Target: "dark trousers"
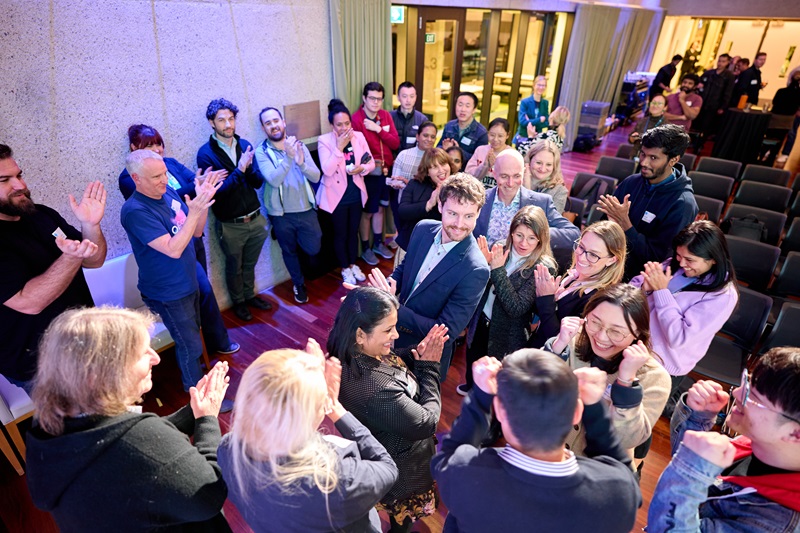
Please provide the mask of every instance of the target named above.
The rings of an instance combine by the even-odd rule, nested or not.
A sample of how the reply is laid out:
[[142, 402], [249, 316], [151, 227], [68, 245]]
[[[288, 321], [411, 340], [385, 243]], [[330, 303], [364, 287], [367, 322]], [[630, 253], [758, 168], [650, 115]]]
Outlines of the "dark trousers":
[[479, 310], [480, 314], [472, 342], [467, 348], [466, 355], [466, 383], [468, 388], [471, 388], [474, 384], [472, 372], [472, 364], [487, 354], [489, 338], [489, 328], [490, 322], [483, 312]]
[[200, 358], [202, 354], [202, 343], [200, 335], [200, 294], [198, 290], [194, 293], [181, 299], [170, 301], [158, 301], [143, 294], [142, 297], [144, 302], [152, 312], [158, 314], [175, 342], [176, 357], [181, 374], [184, 390], [188, 391], [190, 387], [195, 386], [202, 377]]
[[304, 285], [304, 278], [298, 255], [298, 247], [309, 256], [317, 255], [320, 251], [322, 233], [319, 224], [316, 211], [312, 209], [299, 213], [286, 213], [281, 216], [268, 216], [275, 232], [275, 236], [281, 249], [284, 262], [295, 286]]
[[265, 225], [265, 218], [258, 216], [246, 223], [217, 222], [216, 229], [225, 258], [225, 272], [228, 291], [234, 305], [239, 304], [255, 296], [255, 268], [263, 245], [268, 235]]
[[786, 141], [782, 150], [782, 155], [790, 155], [792, 149], [797, 135], [798, 128], [800, 125], [800, 117], [795, 116], [792, 127], [788, 133]]
[[214, 292], [206, 274], [201, 265], [198, 263], [196, 268], [200, 297], [200, 306], [199, 311], [203, 337], [209, 353], [213, 353], [222, 350], [228, 349], [231, 343], [228, 333], [223, 321]]
[[340, 203], [331, 214], [333, 226], [334, 244], [334, 249], [337, 260], [341, 268], [346, 268], [355, 263], [358, 257], [359, 226], [361, 221], [362, 207], [360, 203], [355, 203], [344, 205]]

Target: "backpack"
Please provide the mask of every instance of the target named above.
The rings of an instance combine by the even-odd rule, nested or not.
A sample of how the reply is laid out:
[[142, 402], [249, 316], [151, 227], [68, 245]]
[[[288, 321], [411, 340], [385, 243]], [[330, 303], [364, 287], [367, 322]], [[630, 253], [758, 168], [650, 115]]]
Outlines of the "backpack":
[[607, 194], [608, 184], [604, 181], [598, 178], [590, 178], [581, 188], [580, 190], [575, 193], [575, 197], [586, 201], [586, 206], [592, 206], [598, 202], [601, 196]]
[[598, 144], [596, 135], [592, 134], [579, 134], [573, 144], [572, 150], [576, 152], [584, 153], [588, 153]]
[[740, 218], [734, 217], [724, 222], [721, 229], [727, 234], [760, 242], [767, 242], [768, 231], [765, 223], [758, 220], [757, 215], [750, 214]]

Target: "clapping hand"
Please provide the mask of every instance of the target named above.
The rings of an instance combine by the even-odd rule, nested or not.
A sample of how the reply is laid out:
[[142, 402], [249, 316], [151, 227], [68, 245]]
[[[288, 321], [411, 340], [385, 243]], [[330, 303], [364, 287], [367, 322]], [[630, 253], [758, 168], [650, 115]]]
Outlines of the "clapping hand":
[[98, 225], [103, 217], [106, 203], [107, 194], [102, 183], [98, 181], [93, 181], [88, 184], [86, 188], [79, 204], [71, 193], [69, 197], [70, 206], [77, 219], [83, 224], [94, 226]]
[[434, 325], [423, 340], [417, 345], [416, 349], [412, 349], [412, 353], [417, 360], [439, 362], [442, 356], [443, 348], [449, 337], [447, 334], [448, 328], [444, 325]]
[[87, 258], [91, 257], [98, 251], [98, 245], [87, 239], [81, 241], [68, 239], [64, 237], [57, 237], [55, 240], [56, 245], [63, 254], [69, 256], [76, 258], [82, 261]]
[[324, 360], [325, 356], [318, 342], [314, 338], [309, 337], [304, 351], [309, 354], [314, 355]]
[[237, 167], [240, 171], [244, 173], [252, 163], [254, 156], [254, 151], [252, 146], [248, 146], [247, 151], [243, 152], [239, 160]]
[[604, 195], [600, 197], [598, 201], [600, 205], [599, 210], [607, 215], [609, 219], [618, 223], [624, 231], [632, 227], [629, 217], [630, 206], [631, 206], [629, 194], [624, 197], [622, 204], [614, 195]]
[[539, 297], [543, 296], [554, 295], [561, 284], [562, 278], [561, 276], [555, 277], [552, 275], [546, 265], [540, 263], [535, 266], [535, 282], [536, 296]]
[[644, 266], [645, 270], [642, 274], [644, 278], [644, 282], [649, 288], [644, 289], [654, 291], [668, 288], [669, 281], [672, 279], [672, 275], [670, 266], [666, 266], [666, 271], [663, 270], [661, 263], [651, 261], [646, 263]]
[[723, 389], [721, 385], [715, 382], [706, 380], [699, 380], [689, 389], [686, 399], [686, 405], [694, 411], [713, 413], [715, 414], [721, 412], [728, 404], [730, 396]]
[[227, 362], [220, 361], [213, 367], [211, 371], [198, 381], [196, 387], [191, 387], [189, 391], [190, 395], [190, 405], [195, 417], [198, 418], [205, 416], [218, 416], [230, 379], [227, 375], [229, 368]]
[[491, 262], [492, 256], [491, 250], [489, 248], [487, 239], [484, 235], [480, 235], [477, 239], [477, 243], [480, 251], [486, 260], [487, 264]]
[[396, 281], [393, 277], [386, 278], [382, 271], [377, 268], [373, 268], [368, 275], [368, 285], [385, 291], [395, 296], [397, 284]]
[[444, 138], [442, 141], [442, 148], [446, 151], [455, 146], [459, 146], [459, 142], [452, 138]]
[[472, 370], [474, 384], [482, 391], [491, 395], [497, 395], [497, 374], [502, 368], [502, 363], [494, 357], [484, 356], [473, 363]]

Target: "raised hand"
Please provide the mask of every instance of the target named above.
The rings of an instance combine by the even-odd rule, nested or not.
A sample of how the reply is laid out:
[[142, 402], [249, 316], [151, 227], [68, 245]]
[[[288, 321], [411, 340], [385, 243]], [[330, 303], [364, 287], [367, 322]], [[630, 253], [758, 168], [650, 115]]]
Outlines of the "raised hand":
[[298, 140], [295, 144], [296, 153], [294, 157], [294, 161], [298, 166], [302, 166], [305, 161], [305, 155], [304, 146], [302, 142]]
[[579, 389], [579, 397], [584, 405], [593, 405], [601, 400], [607, 387], [607, 373], [597, 368], [589, 367], [574, 369], [574, 373], [578, 379]]
[[528, 138], [532, 138], [536, 136], [536, 130], [535, 126], [533, 122], [529, 122], [526, 128]]
[[619, 379], [626, 381], [632, 381], [636, 378], [636, 374], [641, 367], [648, 361], [651, 356], [649, 351], [642, 341], [638, 341], [636, 344], [632, 344], [623, 351], [623, 358], [620, 364], [618, 374]]
[[353, 129], [349, 129], [343, 132], [337, 136], [337, 145], [340, 152], [343, 152], [344, 150], [351, 141], [353, 133]]
[[555, 353], [560, 354], [569, 345], [573, 338], [577, 335], [586, 319], [574, 316], [567, 316], [562, 319], [559, 333], [552, 346]]
[[296, 145], [297, 139], [293, 136], [287, 136], [284, 142], [284, 147], [287, 157], [294, 159], [296, 155]]
[[433, 191], [430, 198], [426, 204], [426, 211], [431, 211], [435, 208], [439, 209], [438, 208], [438, 200], [440, 188], [437, 186]]
[[71, 193], [69, 197], [70, 206], [74, 214], [81, 224], [92, 225], [98, 225], [103, 218], [106, 202], [107, 193], [102, 183], [98, 181], [93, 181], [88, 184], [86, 188], [79, 204]]
[[630, 202], [630, 196], [629, 194], [624, 197], [622, 204], [614, 195], [603, 195], [598, 200], [600, 205], [599, 210], [607, 215], [608, 218], [616, 222], [625, 230], [629, 229], [632, 225], [629, 218]]
[[442, 355], [444, 345], [450, 337], [447, 334], [448, 328], [444, 325], [434, 325], [423, 340], [417, 345], [416, 349], [412, 349], [412, 353], [417, 360], [439, 362]]
[[492, 395], [497, 395], [497, 374], [502, 368], [502, 363], [494, 357], [484, 356], [473, 363], [472, 369], [474, 384], [482, 391]]
[[546, 265], [540, 263], [536, 265], [534, 274], [535, 282], [536, 296], [538, 297], [550, 295], [554, 295], [556, 291], [561, 283], [562, 278], [561, 276], [555, 277], [551, 274]]
[[191, 387], [189, 391], [190, 395], [190, 405], [195, 417], [199, 418], [203, 416], [218, 416], [221, 405], [228, 387], [230, 379], [227, 375], [228, 369], [228, 362], [220, 361], [214, 366], [210, 372], [199, 381], [196, 387]]
[[455, 146], [459, 146], [459, 142], [452, 138], [444, 138], [442, 141], [442, 148], [446, 151], [452, 147]]
[[706, 432], [687, 430], [684, 434], [682, 444], [704, 459], [721, 468], [727, 468], [733, 464], [736, 450], [730, 439], [726, 436], [715, 432]]
[[480, 251], [483, 255], [486, 260], [487, 264], [491, 262], [492, 254], [489, 248], [487, 239], [484, 235], [480, 235], [477, 239], [477, 243]]
[[644, 290], [658, 290], [667, 289], [669, 282], [672, 278], [671, 267], [667, 266], [665, 272], [663, 269], [661, 264], [657, 262], [649, 262], [644, 265], [645, 270], [643, 271], [644, 281], [650, 288]]
[[325, 359], [325, 355], [318, 342], [314, 338], [309, 337], [304, 351], [309, 354], [314, 355], [318, 357], [323, 360]]
[[396, 280], [392, 277], [386, 278], [382, 271], [377, 268], [373, 268], [367, 276], [367, 281], [370, 286], [383, 290], [393, 295], [396, 293]]
[[496, 155], [493, 150], [490, 149], [488, 153], [486, 158], [486, 162], [487, 168], [491, 168], [493, 167], [496, 160]]
[[505, 251], [503, 250], [503, 246], [500, 242], [493, 244], [491, 251], [491, 256], [489, 262], [490, 268], [493, 269], [500, 268], [504, 266], [508, 256], [510, 252], [510, 249]]
[[694, 411], [712, 413], [717, 414], [727, 407], [730, 398], [729, 394], [724, 391], [721, 385], [715, 382], [707, 380], [698, 380], [689, 390], [686, 397], [686, 405]]
[[254, 152], [252, 146], [248, 146], [247, 151], [243, 152], [239, 160], [237, 167], [241, 172], [246, 172], [246, 171], [252, 162], [254, 156]]

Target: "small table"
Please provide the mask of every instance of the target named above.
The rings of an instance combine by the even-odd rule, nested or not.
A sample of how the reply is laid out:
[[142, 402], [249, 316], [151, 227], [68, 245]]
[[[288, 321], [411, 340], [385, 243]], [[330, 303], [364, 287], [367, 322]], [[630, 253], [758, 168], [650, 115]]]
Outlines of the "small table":
[[728, 109], [724, 116], [713, 147], [712, 156], [719, 158], [742, 162], [744, 165], [757, 162], [760, 149], [771, 118], [771, 113], [753, 110], [748, 112], [738, 109]]

